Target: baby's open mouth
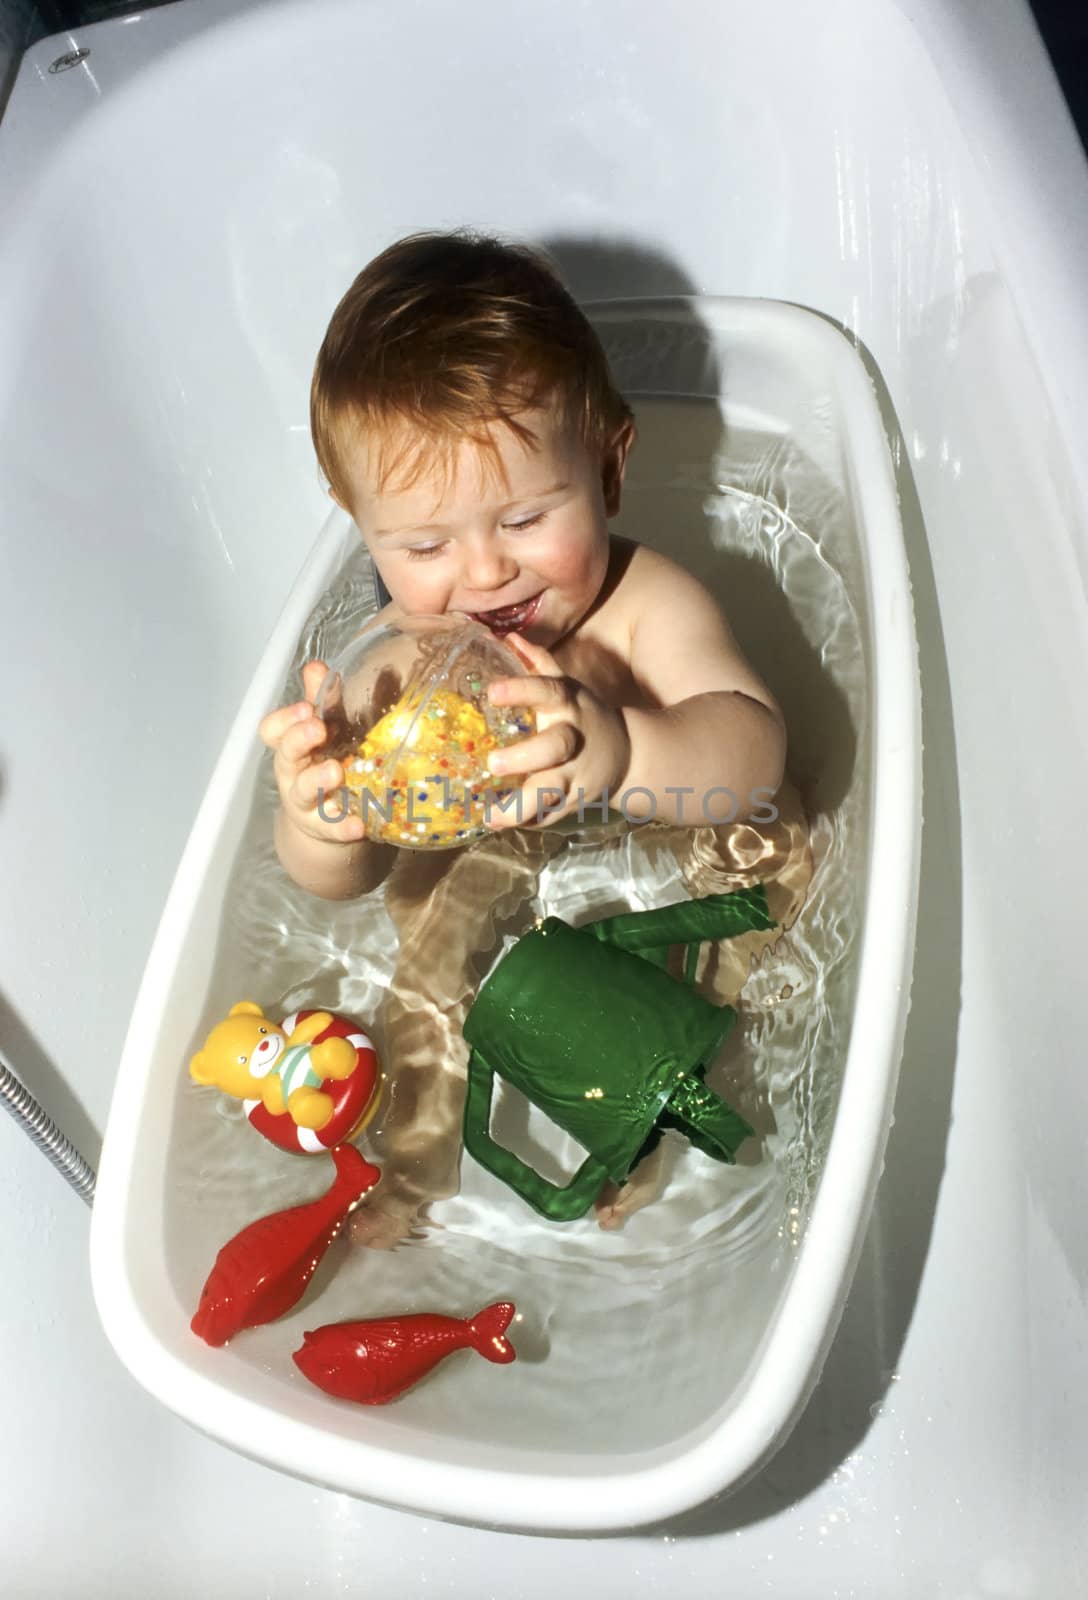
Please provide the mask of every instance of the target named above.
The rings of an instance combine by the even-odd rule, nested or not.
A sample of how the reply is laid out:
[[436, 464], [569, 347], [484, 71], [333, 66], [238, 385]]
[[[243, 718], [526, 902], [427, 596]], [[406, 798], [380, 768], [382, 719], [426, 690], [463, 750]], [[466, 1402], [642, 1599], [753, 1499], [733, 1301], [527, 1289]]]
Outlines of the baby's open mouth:
[[521, 631], [532, 624], [539, 609], [543, 596], [543, 590], [537, 595], [515, 604], [468, 614], [476, 621], [482, 624], [498, 637]]

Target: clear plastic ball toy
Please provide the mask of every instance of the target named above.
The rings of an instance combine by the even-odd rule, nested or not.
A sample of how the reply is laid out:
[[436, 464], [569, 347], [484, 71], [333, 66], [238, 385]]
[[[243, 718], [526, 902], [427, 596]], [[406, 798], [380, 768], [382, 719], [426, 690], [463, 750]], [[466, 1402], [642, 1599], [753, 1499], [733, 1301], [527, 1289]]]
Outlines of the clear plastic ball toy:
[[508, 798], [517, 785], [499, 788], [487, 769], [488, 753], [535, 732], [535, 716], [530, 708], [489, 704], [487, 687], [496, 679], [531, 675], [518, 656], [481, 624], [460, 616], [412, 616], [390, 623], [372, 622], [353, 639], [333, 663], [317, 694], [316, 710], [328, 727], [327, 753], [343, 764], [347, 805], [364, 820], [367, 838], [421, 851], [461, 846], [486, 834], [488, 811]]

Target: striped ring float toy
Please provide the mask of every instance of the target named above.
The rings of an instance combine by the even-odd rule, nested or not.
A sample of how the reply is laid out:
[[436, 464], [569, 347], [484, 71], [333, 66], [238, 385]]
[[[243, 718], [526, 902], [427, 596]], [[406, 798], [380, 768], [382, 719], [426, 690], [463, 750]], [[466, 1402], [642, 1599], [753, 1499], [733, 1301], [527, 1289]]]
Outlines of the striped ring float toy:
[[[319, 1087], [334, 1100], [333, 1114], [325, 1126], [315, 1130], [297, 1126], [287, 1111], [277, 1114], [270, 1113], [260, 1099], [244, 1100], [244, 1109], [251, 1124], [277, 1147], [293, 1153], [314, 1154], [324, 1152], [355, 1137], [372, 1118], [379, 1102], [381, 1090], [381, 1068], [377, 1053], [371, 1040], [358, 1024], [349, 1019], [333, 1015], [330, 1024], [312, 1042], [317, 1044], [331, 1037], [343, 1037], [356, 1049], [357, 1065], [349, 1077], [342, 1079], [324, 1078]], [[315, 1008], [294, 1012], [280, 1024], [289, 1038], [299, 1024], [314, 1013]], [[290, 1086], [285, 1085], [285, 1099]]]

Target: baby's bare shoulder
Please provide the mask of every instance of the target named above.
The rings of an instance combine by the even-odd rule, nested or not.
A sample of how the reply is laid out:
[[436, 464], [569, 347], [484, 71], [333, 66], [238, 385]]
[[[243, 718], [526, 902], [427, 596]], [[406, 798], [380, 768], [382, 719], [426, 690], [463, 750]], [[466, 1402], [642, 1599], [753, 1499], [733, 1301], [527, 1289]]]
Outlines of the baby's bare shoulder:
[[629, 645], [631, 661], [647, 649], [656, 650], [664, 633], [676, 636], [690, 630], [705, 640], [708, 633], [718, 636], [727, 626], [718, 603], [704, 585], [690, 572], [664, 553], [642, 545], [630, 545], [623, 575], [615, 590], [615, 611]]
[[628, 662], [632, 661], [638, 636], [659, 631], [661, 627], [720, 626], [721, 614], [712, 596], [695, 577], [664, 553], [620, 536], [612, 536], [609, 580], [600, 605], [576, 631], [577, 635], [606, 642]]
[[717, 609], [716, 603], [706, 588], [695, 576], [664, 553], [644, 545], [632, 545], [629, 561], [620, 587], [626, 607], [633, 618], [645, 612], [656, 612], [664, 604], [687, 607]]
[[630, 625], [632, 676], [664, 706], [697, 693], [718, 690], [739, 691], [771, 705], [772, 697], [741, 651], [720, 603], [699, 579], [662, 552], [638, 546], [630, 562], [625, 607]]

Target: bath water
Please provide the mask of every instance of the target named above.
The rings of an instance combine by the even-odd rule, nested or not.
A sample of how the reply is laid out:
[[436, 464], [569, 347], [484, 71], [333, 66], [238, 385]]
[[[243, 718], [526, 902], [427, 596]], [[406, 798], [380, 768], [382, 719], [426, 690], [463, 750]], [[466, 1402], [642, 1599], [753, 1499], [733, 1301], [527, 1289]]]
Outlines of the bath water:
[[[774, 1317], [819, 1179], [846, 1053], [855, 976], [853, 942], [866, 859], [867, 784], [861, 757], [867, 721], [865, 646], [848, 580], [826, 559], [821, 536], [843, 512], [838, 492], [783, 435], [705, 398], [633, 394], [640, 433], [616, 530], [665, 550], [699, 576], [720, 599], [742, 646], [783, 704], [790, 732], [790, 768], [810, 816], [816, 875], [798, 923], [755, 964], [741, 997], [739, 1019], [709, 1077], [758, 1127], [734, 1168], [716, 1163], [669, 1134], [667, 1190], [616, 1233], [603, 1232], [592, 1217], [564, 1225], [547, 1222], [466, 1156], [459, 1195], [434, 1206], [425, 1235], [390, 1252], [364, 1250], [338, 1240], [302, 1304], [279, 1323], [240, 1335], [230, 1350], [292, 1386], [306, 1383], [289, 1359], [304, 1330], [335, 1320], [429, 1310], [469, 1316], [496, 1298], [515, 1301], [517, 1364], [501, 1370], [464, 1355], [397, 1403], [397, 1421], [438, 1433], [580, 1455], [652, 1448], [700, 1425], [742, 1381]], [[213, 987], [192, 1043], [238, 999], [258, 999], [276, 1019], [309, 1002], [355, 1017], [377, 1036], [380, 999], [394, 964], [395, 936], [379, 891], [352, 903], [326, 903], [307, 896], [285, 879], [271, 845], [275, 796], [270, 760], [263, 764], [225, 912]], [[189, 1084], [179, 1060], [179, 1101], [168, 1165], [167, 1250], [179, 1300], [193, 1308], [216, 1249], [246, 1222], [325, 1190], [330, 1166], [279, 1153], [248, 1126], [239, 1104]], [[652, 830], [633, 829], [597, 842], [574, 842], [544, 872], [537, 911], [576, 921], [685, 898], [676, 863]], [[316, 608], [283, 696], [297, 697], [300, 662], [336, 652], [376, 605], [369, 562], [360, 545]], [[575, 1170], [582, 1153], [509, 1096], [495, 1115], [550, 1177]]]

